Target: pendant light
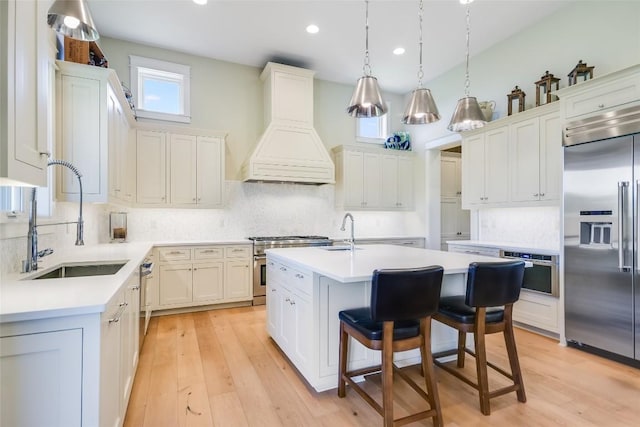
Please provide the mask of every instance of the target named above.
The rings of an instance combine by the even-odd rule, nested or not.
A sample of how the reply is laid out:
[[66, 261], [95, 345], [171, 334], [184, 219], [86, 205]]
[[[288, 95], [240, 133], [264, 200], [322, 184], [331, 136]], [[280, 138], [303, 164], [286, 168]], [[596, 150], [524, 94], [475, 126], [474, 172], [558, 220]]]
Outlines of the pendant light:
[[474, 0], [460, 0], [462, 4], [466, 4], [466, 58], [465, 85], [465, 97], [459, 100], [455, 109], [448, 127], [450, 131], [458, 132], [470, 130], [483, 127], [486, 123], [485, 119], [479, 106], [476, 98], [469, 96], [469, 88], [470, 84], [469, 73], [469, 55], [470, 33], [470, 3]]
[[411, 125], [416, 124], [426, 124], [438, 121], [440, 117], [437, 107], [429, 89], [422, 87], [422, 79], [424, 75], [422, 62], [423, 44], [422, 24], [423, 22], [423, 0], [420, 0], [419, 5], [419, 59], [418, 86], [413, 92], [406, 108], [402, 119], [402, 123]]
[[385, 103], [382, 99], [376, 78], [371, 75], [371, 68], [369, 62], [368, 29], [369, 29], [368, 16], [368, 5], [369, 1], [365, 0], [366, 11], [365, 18], [365, 32], [366, 36], [365, 49], [365, 54], [363, 70], [364, 75], [358, 81], [349, 105], [346, 112], [353, 117], [361, 118], [378, 117], [386, 114], [388, 110]]
[[86, 41], [94, 41], [100, 38], [92, 18], [88, 7], [84, 0], [56, 0], [49, 9], [47, 21], [48, 25], [57, 32], [71, 38]]

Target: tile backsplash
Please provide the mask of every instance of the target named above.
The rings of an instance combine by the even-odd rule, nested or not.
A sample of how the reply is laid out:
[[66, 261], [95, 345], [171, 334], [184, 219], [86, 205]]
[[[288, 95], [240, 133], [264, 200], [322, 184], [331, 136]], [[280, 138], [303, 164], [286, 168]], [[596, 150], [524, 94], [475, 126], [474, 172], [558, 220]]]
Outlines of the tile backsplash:
[[[226, 201], [224, 209], [186, 209], [132, 208], [114, 205], [84, 204], [85, 245], [109, 242], [109, 211], [127, 212], [127, 241], [178, 241], [240, 239], [250, 236], [265, 235], [326, 235], [333, 238], [347, 238], [349, 231], [339, 231], [344, 211], [335, 208], [333, 185], [310, 185], [262, 183], [246, 183], [230, 180], [226, 184]], [[355, 237], [362, 237], [409, 236], [425, 236], [424, 220], [421, 212], [371, 212], [355, 211]], [[27, 225], [22, 223], [13, 225], [15, 237], [9, 237], [5, 234], [0, 241], [0, 266], [3, 272], [19, 271], [21, 260], [26, 258], [27, 245], [26, 241]], [[58, 251], [75, 243], [75, 225], [65, 226], [42, 227], [39, 238], [40, 248], [51, 247]], [[56, 203], [57, 216], [62, 220], [73, 221], [77, 218], [77, 203]]]
[[486, 209], [478, 210], [479, 230], [479, 240], [515, 243], [540, 247], [560, 248], [560, 207], [526, 207], [522, 208]]

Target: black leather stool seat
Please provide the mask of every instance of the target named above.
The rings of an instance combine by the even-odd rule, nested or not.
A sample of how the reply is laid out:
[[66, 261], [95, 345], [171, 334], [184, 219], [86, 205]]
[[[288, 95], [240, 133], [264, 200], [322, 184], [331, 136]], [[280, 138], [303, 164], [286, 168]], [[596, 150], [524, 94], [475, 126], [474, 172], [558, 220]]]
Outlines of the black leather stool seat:
[[[363, 307], [354, 309], [339, 311], [339, 319], [348, 324], [357, 330], [370, 340], [382, 340], [383, 322], [372, 320], [370, 307]], [[419, 320], [404, 320], [394, 322], [394, 327], [393, 340], [400, 340], [419, 336], [420, 332], [420, 324]]]
[[[457, 322], [465, 324], [473, 324], [475, 320], [476, 309], [465, 304], [465, 295], [458, 295], [454, 296], [440, 297], [439, 313], [449, 317]], [[492, 307], [486, 309], [486, 323], [498, 323], [503, 321], [504, 315], [504, 310], [500, 307]]]

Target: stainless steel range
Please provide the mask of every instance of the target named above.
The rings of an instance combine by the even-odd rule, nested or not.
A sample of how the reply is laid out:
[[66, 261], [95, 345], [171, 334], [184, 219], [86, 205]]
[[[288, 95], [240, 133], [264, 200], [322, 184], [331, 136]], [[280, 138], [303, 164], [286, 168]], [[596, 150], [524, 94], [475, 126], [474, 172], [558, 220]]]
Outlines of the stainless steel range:
[[332, 245], [332, 241], [326, 236], [270, 236], [268, 237], [248, 237], [248, 239], [253, 241], [253, 254], [254, 264], [253, 287], [253, 305], [260, 305], [266, 303], [266, 257], [265, 250], [276, 248], [304, 247], [319, 246], [328, 246]]

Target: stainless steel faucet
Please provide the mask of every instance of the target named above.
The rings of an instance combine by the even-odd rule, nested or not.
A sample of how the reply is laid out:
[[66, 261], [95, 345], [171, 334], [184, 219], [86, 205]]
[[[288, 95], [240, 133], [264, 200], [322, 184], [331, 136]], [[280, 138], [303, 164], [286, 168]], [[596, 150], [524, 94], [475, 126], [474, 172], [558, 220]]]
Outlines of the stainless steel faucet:
[[345, 227], [347, 218], [351, 219], [351, 234], [349, 242], [351, 252], [355, 249], [354, 228], [354, 219], [351, 213], [346, 213], [344, 217], [343, 218], [342, 224], [340, 229], [341, 231], [345, 231]]
[[37, 225], [37, 188], [33, 187], [31, 192], [29, 216], [29, 228], [27, 237], [28, 245], [27, 258], [23, 263], [22, 272], [30, 272], [38, 269], [38, 259], [53, 253], [53, 249], [48, 248], [38, 252], [38, 245], [37, 228], [40, 226], [46, 226], [66, 224], [77, 224], [76, 240], [75, 245], [79, 246], [84, 245], [83, 236], [83, 202], [82, 175], [77, 168], [67, 161], [50, 159], [47, 166], [58, 165], [67, 167], [77, 176], [79, 185], [79, 216], [77, 221], [52, 223]]

